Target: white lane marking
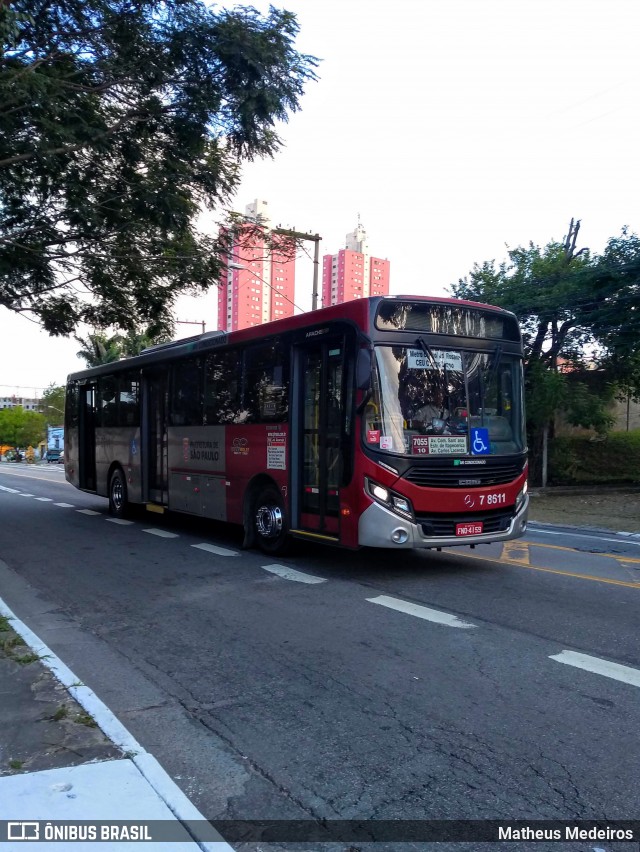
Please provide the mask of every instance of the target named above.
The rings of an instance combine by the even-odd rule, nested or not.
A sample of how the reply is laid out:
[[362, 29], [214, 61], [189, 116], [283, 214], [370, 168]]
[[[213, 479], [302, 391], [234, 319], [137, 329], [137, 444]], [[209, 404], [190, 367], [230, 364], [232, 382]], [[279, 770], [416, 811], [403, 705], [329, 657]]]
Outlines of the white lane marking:
[[30, 497], [34, 497], [34, 495], [30, 493], [26, 493], [22, 492], [24, 493], [19, 493], [19, 496]]
[[130, 520], [110, 517], [104, 518], [108, 522], [116, 524], [126, 526], [131, 525], [135, 522]]
[[142, 531], [159, 537], [166, 538], [179, 538], [178, 534], [173, 533], [163, 529], [153, 528], [149, 528]]
[[52, 502], [52, 498], [44, 497], [37, 497], [35, 498], [37, 501], [46, 502]]
[[550, 659], [569, 665], [635, 686], [640, 688], [640, 670], [577, 652], [565, 650], [556, 655], [551, 655]]
[[10, 493], [18, 494], [20, 490], [11, 488], [4, 486], [0, 486], [0, 490], [5, 492]]
[[72, 504], [67, 503], [63, 502], [55, 502], [54, 505], [57, 506], [65, 508], [74, 508], [74, 505]]
[[95, 516], [103, 514], [100, 512], [88, 509], [81, 509], [79, 510], [75, 510], [79, 513], [82, 513], [91, 516]]
[[309, 584], [318, 584], [327, 582], [327, 579], [303, 573], [283, 565], [277, 564], [270, 564], [261, 566], [264, 570], [277, 575], [284, 579]]
[[478, 625], [460, 620], [457, 616], [444, 612], [401, 600], [384, 595], [373, 598], [367, 598], [369, 602], [377, 604], [426, 620], [436, 623], [452, 627], [467, 629], [476, 627]]
[[217, 555], [229, 557], [238, 555], [236, 551], [231, 550], [216, 546], [211, 544], [205, 543], [195, 544], [191, 545], [192, 547], [206, 551]]
[[575, 538], [583, 538], [619, 544], [640, 546], [640, 541], [631, 540], [627, 537], [622, 535], [618, 538], [605, 538], [597, 535], [593, 535], [574, 533], [570, 531], [554, 531], [542, 529], [533, 526], [529, 523], [527, 531], [536, 534], [551, 535]]
[[106, 736], [127, 755], [150, 785], [167, 805], [179, 821], [190, 823], [190, 829], [203, 852], [234, 852], [227, 842], [199, 840], [197, 825], [191, 824], [203, 820], [203, 816], [151, 753], [147, 752], [115, 715], [90, 688], [83, 684], [64, 663], [28, 626], [18, 619], [0, 597], [0, 614], [10, 620], [12, 628], [20, 635], [42, 662], [85, 710], [89, 713]]

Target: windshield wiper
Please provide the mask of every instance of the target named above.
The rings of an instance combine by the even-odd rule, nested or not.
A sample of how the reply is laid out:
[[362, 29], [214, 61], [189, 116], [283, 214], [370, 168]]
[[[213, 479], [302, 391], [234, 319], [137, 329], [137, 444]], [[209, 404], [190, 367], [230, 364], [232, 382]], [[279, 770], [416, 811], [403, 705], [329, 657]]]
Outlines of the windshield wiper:
[[435, 369], [440, 373], [442, 373], [442, 367], [438, 364], [433, 352], [429, 344], [424, 337], [418, 337], [417, 342], [420, 346], [425, 354], [427, 354], [431, 360], [433, 364]]
[[[433, 351], [426, 339], [422, 336], [417, 338], [417, 342], [425, 353], [429, 356], [435, 368], [443, 380], [443, 406], [441, 409], [440, 419], [443, 419], [445, 410], [451, 415], [451, 408], [446, 356], [443, 360], [443, 364], [438, 364]], [[461, 354], [463, 374], [466, 377], [466, 365]]]

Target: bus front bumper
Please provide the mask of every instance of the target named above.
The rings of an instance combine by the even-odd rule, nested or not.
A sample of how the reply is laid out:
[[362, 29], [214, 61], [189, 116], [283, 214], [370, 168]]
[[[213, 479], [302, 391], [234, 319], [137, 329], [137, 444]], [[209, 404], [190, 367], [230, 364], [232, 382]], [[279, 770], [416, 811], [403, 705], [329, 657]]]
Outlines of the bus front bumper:
[[360, 546], [408, 549], [423, 549], [465, 546], [517, 539], [526, 532], [529, 501], [529, 496], [525, 495], [523, 503], [506, 530], [477, 535], [440, 537], [425, 534], [421, 525], [400, 517], [378, 503], [372, 503], [360, 516], [358, 531], [358, 542]]

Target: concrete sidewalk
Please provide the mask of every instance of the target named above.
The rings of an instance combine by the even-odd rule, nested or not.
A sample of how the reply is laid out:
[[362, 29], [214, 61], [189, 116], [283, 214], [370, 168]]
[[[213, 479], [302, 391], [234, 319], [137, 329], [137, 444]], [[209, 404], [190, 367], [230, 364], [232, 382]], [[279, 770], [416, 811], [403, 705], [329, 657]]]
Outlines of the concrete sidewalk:
[[[46, 822], [62, 820], [144, 824], [152, 820], [151, 837], [162, 836], [165, 840], [144, 841], [144, 849], [183, 852], [233, 852], [230, 846], [224, 842], [151, 754], [140, 745], [97, 696], [79, 680], [0, 599], [0, 848], [15, 849], [19, 841], [40, 832], [39, 850], [68, 849], [68, 841], [43, 841]], [[102, 848], [125, 850], [140, 849], [139, 841], [103, 841]], [[94, 841], [73, 841], [73, 850], [96, 849]]]

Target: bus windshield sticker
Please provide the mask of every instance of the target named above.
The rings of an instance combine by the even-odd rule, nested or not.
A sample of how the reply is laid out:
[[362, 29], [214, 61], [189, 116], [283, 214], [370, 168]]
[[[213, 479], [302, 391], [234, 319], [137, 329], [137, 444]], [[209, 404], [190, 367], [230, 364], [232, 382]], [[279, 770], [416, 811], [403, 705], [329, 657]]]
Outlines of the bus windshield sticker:
[[267, 461], [266, 465], [267, 469], [271, 469], [286, 470], [286, 432], [281, 431], [277, 432], [267, 432]]
[[[463, 372], [462, 357], [461, 352], [457, 351], [431, 350], [438, 369], [446, 368], [448, 370]], [[429, 355], [421, 349], [415, 349], [409, 348], [407, 351], [407, 367], [410, 369], [417, 369], [430, 370], [435, 369], [434, 364]]]
[[367, 443], [375, 444], [379, 443], [380, 439], [380, 429], [367, 429]]
[[380, 449], [391, 450], [393, 449], [393, 440], [392, 436], [380, 436]]
[[467, 450], [467, 440], [466, 436], [428, 436], [412, 435], [411, 453], [417, 455], [443, 455], [453, 454], [457, 455], [466, 454]]
[[488, 428], [474, 428], [471, 430], [472, 446], [472, 451], [473, 455], [485, 455], [490, 453], [490, 449], [489, 432]]

